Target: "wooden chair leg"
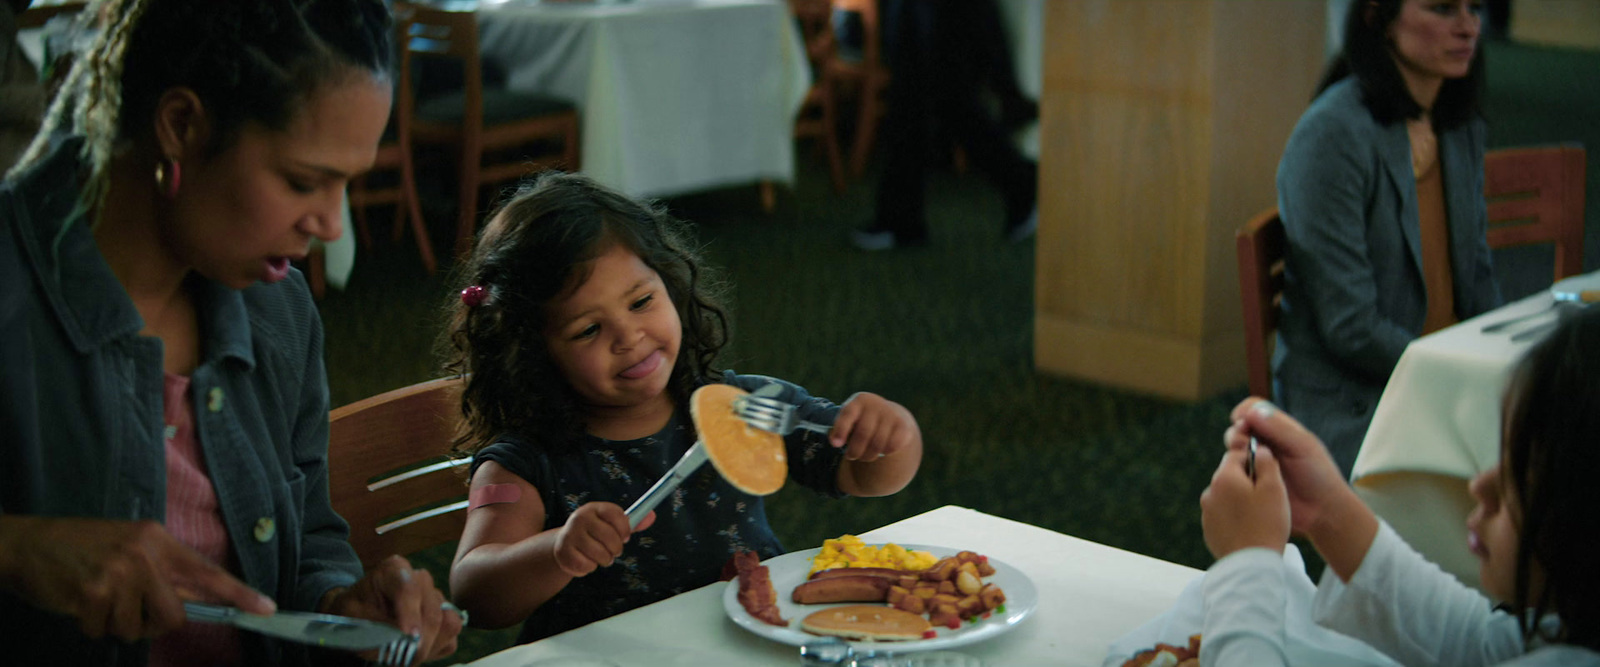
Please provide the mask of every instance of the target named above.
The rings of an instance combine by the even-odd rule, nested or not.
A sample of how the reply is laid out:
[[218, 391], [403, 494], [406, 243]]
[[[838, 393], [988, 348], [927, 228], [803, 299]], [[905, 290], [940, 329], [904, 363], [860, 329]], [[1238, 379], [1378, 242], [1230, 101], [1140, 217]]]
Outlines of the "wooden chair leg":
[[422, 218], [420, 200], [416, 187], [413, 164], [408, 158], [402, 163], [401, 176], [401, 201], [397, 203], [397, 214], [408, 213], [412, 232], [418, 247], [419, 255], [425, 269], [430, 276], [436, 272], [436, 260], [432, 247], [431, 238]]
[[307, 260], [308, 268], [308, 283], [314, 298], [320, 300], [326, 295], [326, 250], [319, 245], [311, 251]]
[[823, 149], [829, 164], [833, 188], [836, 194], [843, 194], [846, 189], [845, 171], [837, 134], [836, 119], [836, 105], [831, 94], [827, 94], [823, 97], [821, 106], [823, 134], [821, 138]]
[[775, 186], [771, 180], [762, 180], [759, 184], [759, 192], [762, 209], [764, 213], [771, 214], [775, 209]]
[[478, 157], [474, 154], [470, 160], [464, 158], [460, 172], [458, 207], [458, 220], [454, 252], [456, 257], [464, 257], [470, 250], [474, 233], [479, 184], [479, 172]]
[[[373, 244], [367, 219], [365, 202], [366, 198], [365, 176], [354, 179], [351, 183], [346, 196], [352, 210], [352, 217], [358, 232], [358, 238], [362, 244], [370, 248]], [[358, 206], [355, 202], [362, 202]]]
[[857, 177], [863, 175], [874, 138], [880, 112], [879, 90], [869, 82], [863, 85], [856, 130], [856, 136], [851, 158], [851, 173]]

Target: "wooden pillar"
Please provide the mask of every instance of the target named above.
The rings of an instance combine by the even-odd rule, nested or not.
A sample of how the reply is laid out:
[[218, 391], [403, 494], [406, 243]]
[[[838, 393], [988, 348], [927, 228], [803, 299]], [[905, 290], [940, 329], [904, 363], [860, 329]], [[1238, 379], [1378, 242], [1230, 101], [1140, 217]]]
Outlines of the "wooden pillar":
[[1293, 125], [1308, 104], [1323, 65], [1326, 6], [1323, 0], [1240, 2], [1233, 0], [1077, 0], [1046, 3], [1043, 92], [1041, 96], [1039, 228], [1037, 241], [1035, 363], [1043, 371], [1181, 399], [1195, 400], [1244, 383], [1246, 371], [1233, 233], [1249, 216], [1275, 204], [1275, 167]]

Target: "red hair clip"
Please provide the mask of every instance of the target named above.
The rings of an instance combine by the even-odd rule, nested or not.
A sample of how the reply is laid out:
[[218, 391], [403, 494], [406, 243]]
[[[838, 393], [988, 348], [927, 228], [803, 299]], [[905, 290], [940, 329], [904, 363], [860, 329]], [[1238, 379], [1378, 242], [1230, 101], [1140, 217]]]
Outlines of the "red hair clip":
[[460, 297], [463, 303], [469, 307], [476, 307], [483, 304], [487, 299], [489, 295], [489, 290], [480, 285], [473, 285], [461, 290]]

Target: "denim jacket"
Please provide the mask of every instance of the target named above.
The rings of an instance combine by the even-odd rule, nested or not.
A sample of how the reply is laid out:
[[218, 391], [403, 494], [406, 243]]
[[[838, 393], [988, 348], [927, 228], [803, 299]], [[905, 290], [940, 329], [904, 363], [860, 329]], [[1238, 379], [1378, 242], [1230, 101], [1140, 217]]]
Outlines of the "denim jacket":
[[[160, 340], [139, 335], [143, 320], [97, 248], [87, 220], [73, 214], [81, 179], [77, 155], [81, 140], [67, 138], [47, 160], [0, 188], [0, 487], [0, 512], [23, 515], [164, 521], [166, 478], [163, 411], [163, 354]], [[202, 360], [190, 377], [195, 429], [237, 561], [228, 565], [244, 582], [274, 598], [281, 609], [311, 610], [331, 588], [354, 584], [362, 570], [347, 540], [348, 526], [330, 507], [327, 472], [328, 403], [320, 319], [302, 278], [295, 272], [289, 280], [237, 291], [206, 281], [196, 289]], [[6, 661], [18, 664], [87, 665], [145, 665], [148, 644], [84, 638], [73, 620], [43, 612], [14, 597], [0, 593], [0, 636]], [[242, 632], [244, 665], [305, 664], [311, 659], [304, 649]]]

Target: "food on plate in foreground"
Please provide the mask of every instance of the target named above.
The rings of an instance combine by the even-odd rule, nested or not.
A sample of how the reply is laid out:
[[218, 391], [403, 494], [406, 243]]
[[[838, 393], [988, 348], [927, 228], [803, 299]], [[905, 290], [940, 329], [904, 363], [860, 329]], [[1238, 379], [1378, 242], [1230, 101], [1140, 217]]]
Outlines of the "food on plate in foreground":
[[853, 575], [815, 578], [797, 585], [792, 594], [792, 601], [798, 604], [816, 604], [838, 602], [881, 602], [887, 599], [889, 589], [896, 580], [889, 577], [878, 575]]
[[737, 571], [738, 601], [751, 616], [771, 625], [787, 628], [788, 622], [782, 618], [776, 605], [777, 601], [775, 589], [771, 582], [768, 567], [759, 563], [759, 557], [755, 552], [746, 550], [737, 552], [733, 558], [733, 563]]
[[927, 551], [908, 550], [898, 544], [890, 543], [881, 546], [867, 545], [857, 536], [846, 534], [838, 538], [825, 540], [821, 549], [812, 560], [812, 573], [835, 568], [885, 568], [899, 570], [920, 571], [933, 566], [938, 559]]
[[811, 614], [801, 620], [801, 627], [806, 631], [814, 634], [875, 641], [892, 641], [922, 639], [933, 631], [928, 620], [919, 615], [887, 607], [872, 605], [855, 605], [825, 609]]
[[961, 551], [957, 555], [942, 558], [932, 567], [914, 575], [906, 575], [890, 588], [885, 601], [896, 608], [913, 613], [927, 613], [932, 624], [953, 629], [959, 628], [962, 620], [972, 620], [1001, 608], [1006, 599], [1003, 589], [992, 583], [984, 583], [981, 577], [992, 576], [996, 571], [986, 557], [970, 551]]
[[1189, 637], [1188, 647], [1181, 647], [1159, 642], [1152, 648], [1138, 652], [1134, 656], [1123, 662], [1122, 667], [1198, 667], [1201, 641], [1201, 635], [1197, 634]]
[[690, 409], [700, 440], [704, 445], [707, 455], [719, 473], [732, 485], [742, 491], [757, 496], [769, 495], [782, 487], [788, 475], [786, 455], [782, 438], [774, 433], [753, 427], [739, 417], [733, 406], [734, 399], [749, 393], [735, 386], [723, 384], [710, 384], [697, 389], [691, 396]]

